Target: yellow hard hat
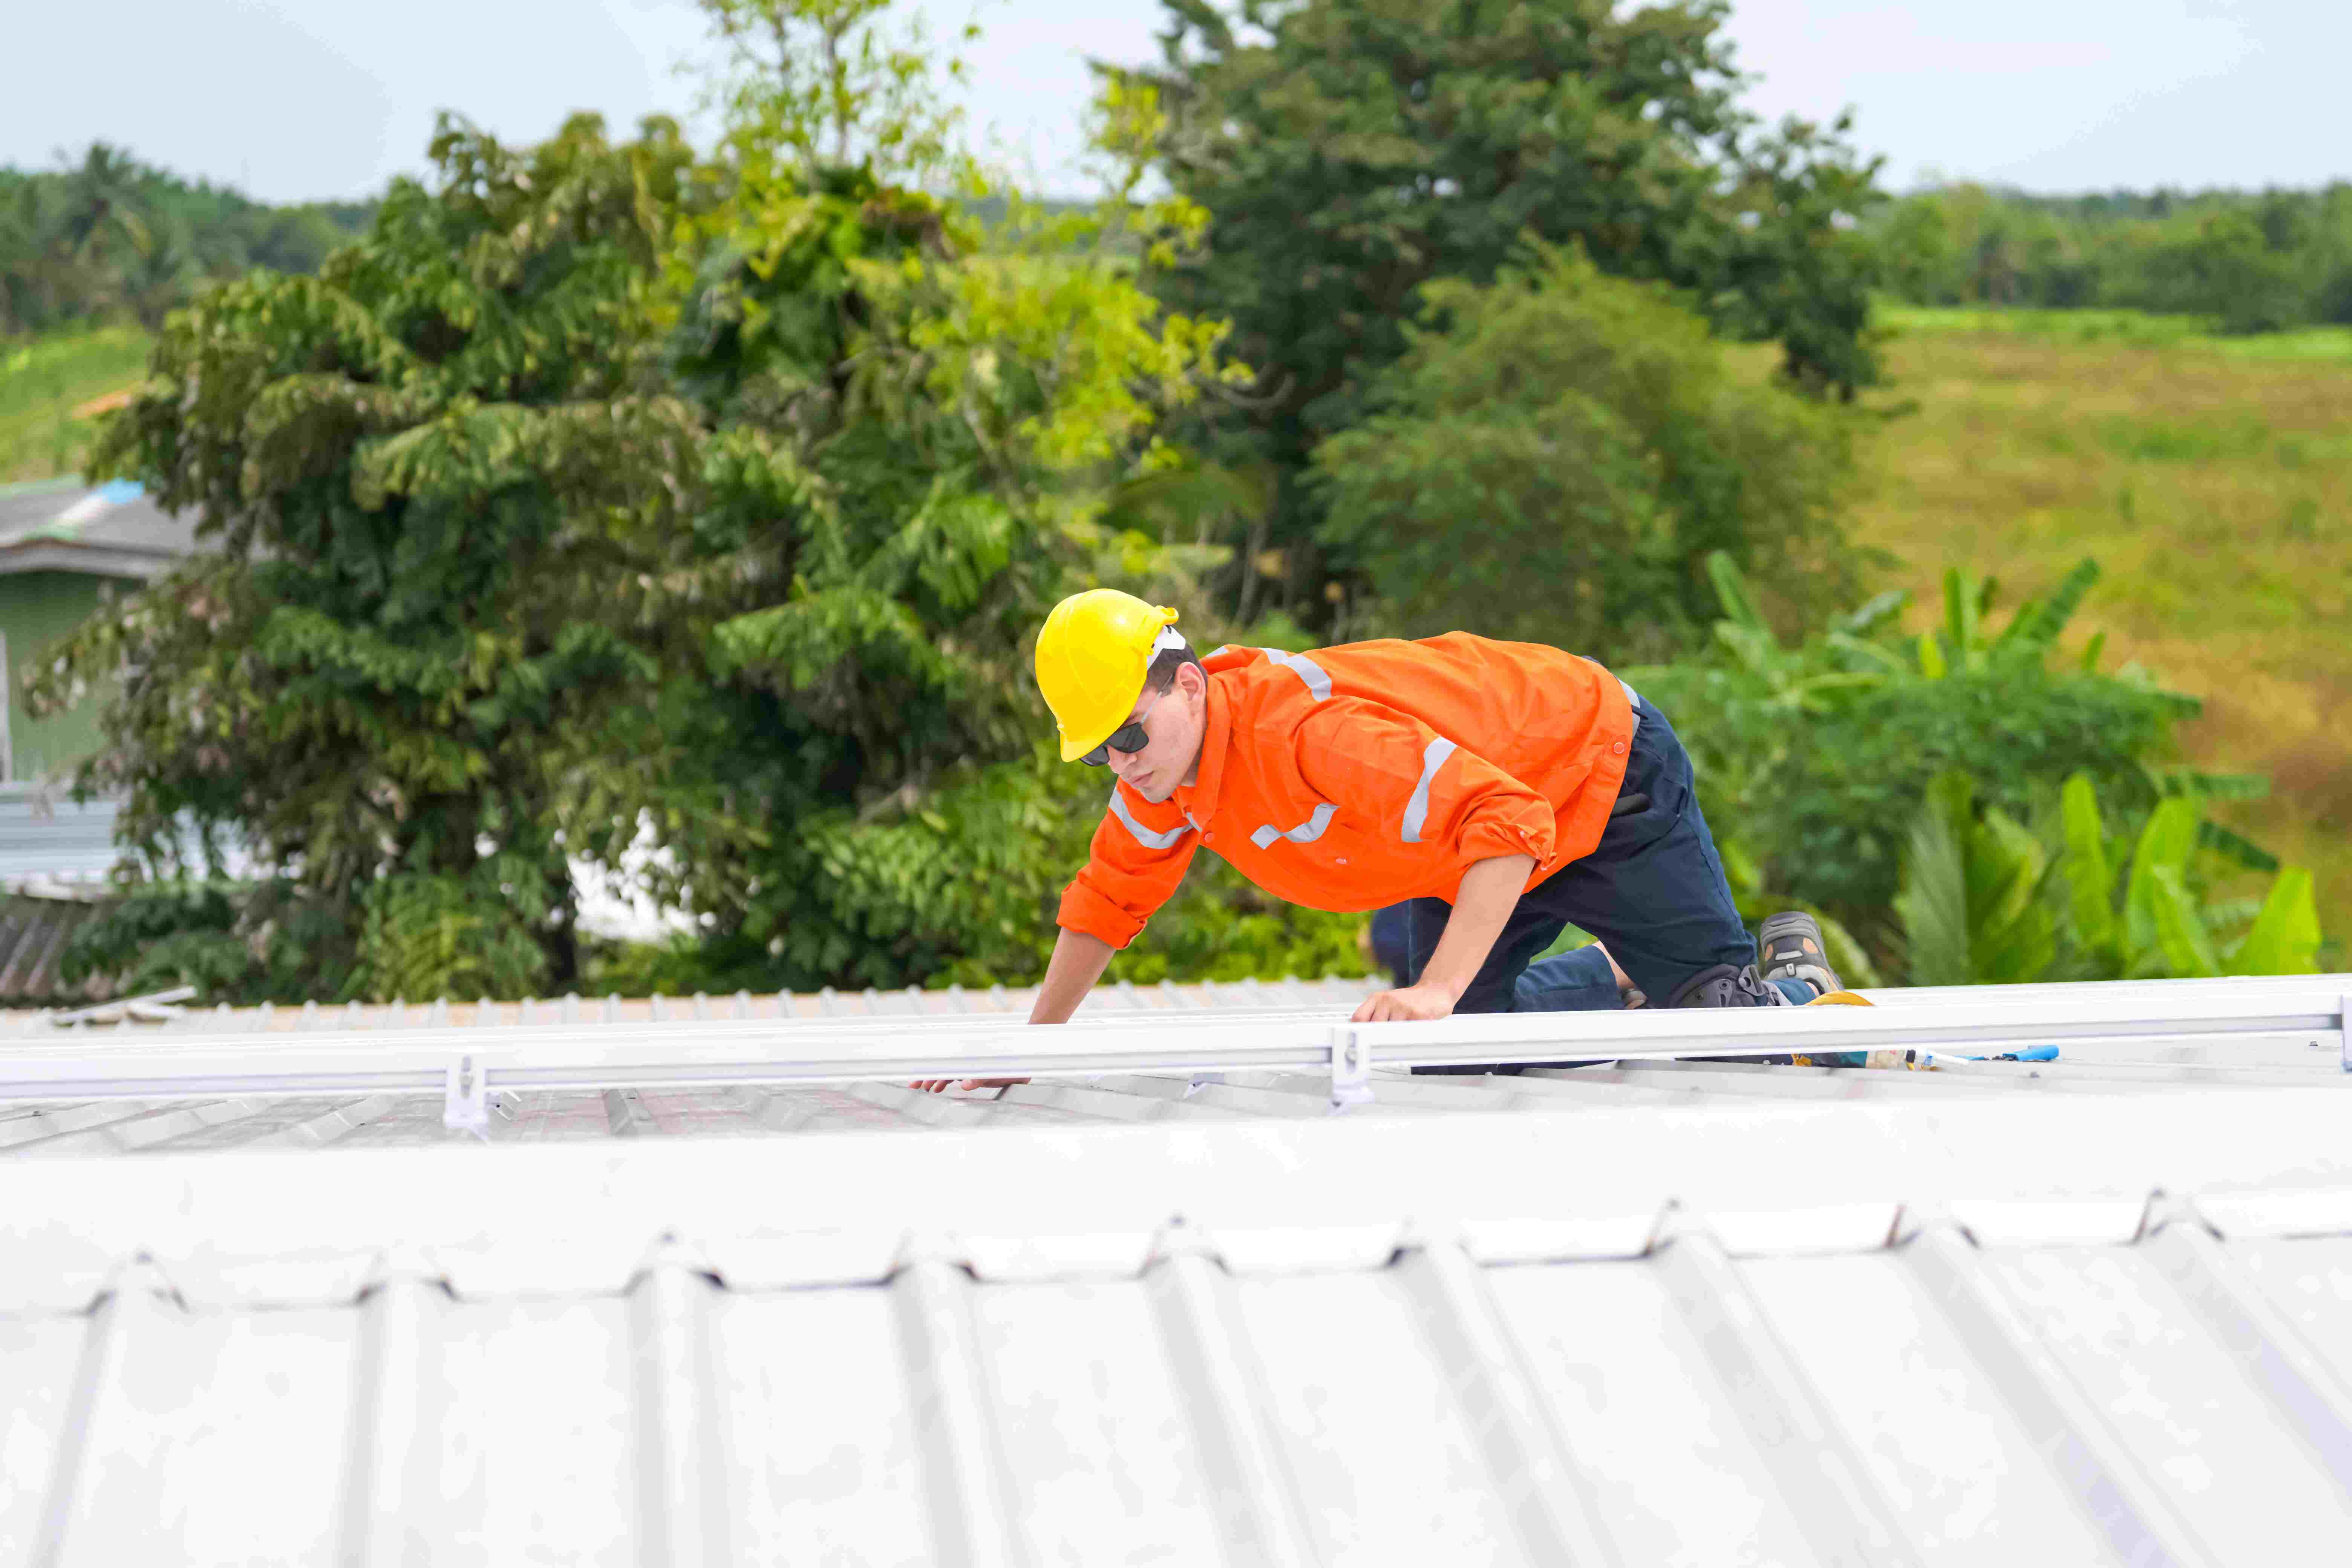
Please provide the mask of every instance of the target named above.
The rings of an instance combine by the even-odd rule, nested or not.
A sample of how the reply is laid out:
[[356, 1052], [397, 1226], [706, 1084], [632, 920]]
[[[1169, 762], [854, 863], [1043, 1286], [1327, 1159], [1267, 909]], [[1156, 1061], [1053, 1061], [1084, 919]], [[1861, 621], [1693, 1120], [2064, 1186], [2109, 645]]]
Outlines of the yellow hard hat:
[[1098, 746], [1126, 721], [1140, 694], [1152, 657], [1161, 647], [1185, 647], [1182, 637], [1170, 629], [1180, 613], [1116, 590], [1096, 589], [1066, 597], [1050, 612], [1040, 633], [1035, 654], [1035, 671], [1041, 689], [1056, 720], [1063, 761], [1077, 760]]

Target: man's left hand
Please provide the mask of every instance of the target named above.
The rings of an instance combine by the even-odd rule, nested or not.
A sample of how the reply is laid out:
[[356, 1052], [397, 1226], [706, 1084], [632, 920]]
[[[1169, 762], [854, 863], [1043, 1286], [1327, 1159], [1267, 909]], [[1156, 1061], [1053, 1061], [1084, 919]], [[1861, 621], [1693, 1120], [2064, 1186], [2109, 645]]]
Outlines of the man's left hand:
[[1362, 1002], [1350, 1020], [1357, 1023], [1400, 1021], [1433, 1021], [1451, 1016], [1456, 999], [1444, 988], [1423, 984], [1379, 992]]

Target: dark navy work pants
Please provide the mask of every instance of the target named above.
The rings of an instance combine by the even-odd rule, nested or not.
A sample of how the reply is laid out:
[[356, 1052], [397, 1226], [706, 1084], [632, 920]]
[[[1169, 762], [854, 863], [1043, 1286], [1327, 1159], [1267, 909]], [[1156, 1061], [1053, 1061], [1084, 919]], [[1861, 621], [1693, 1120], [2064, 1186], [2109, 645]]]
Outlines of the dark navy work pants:
[[[1571, 923], [1598, 939], [1654, 1006], [1663, 1006], [1687, 980], [1716, 965], [1747, 966], [1758, 961], [1754, 941], [1735, 908], [1717, 849], [1696, 798], [1691, 761], [1665, 717], [1643, 700], [1617, 805], [1597, 847], [1522, 896], [1470, 987], [1455, 1006], [1455, 1013], [1576, 1010], [1621, 1005], [1606, 961], [1588, 948], [1530, 964]], [[1402, 905], [1403, 929], [1391, 932], [1403, 984], [1417, 979], [1444, 931], [1452, 908], [1446, 900], [1429, 897]], [[1799, 1004], [1811, 1000], [1814, 991], [1802, 982], [1787, 982], [1780, 987]]]

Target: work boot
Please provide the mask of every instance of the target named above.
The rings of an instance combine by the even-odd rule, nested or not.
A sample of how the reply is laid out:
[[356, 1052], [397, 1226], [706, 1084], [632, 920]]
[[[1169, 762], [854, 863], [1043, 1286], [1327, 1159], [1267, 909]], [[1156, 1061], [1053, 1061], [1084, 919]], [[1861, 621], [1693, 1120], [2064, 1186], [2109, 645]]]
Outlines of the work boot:
[[[1768, 917], [1758, 931], [1759, 963], [1766, 981], [1798, 980], [1816, 991], [1815, 1003], [1868, 1005], [1866, 1000], [1845, 990], [1826, 959], [1825, 940], [1816, 918], [1804, 912], [1791, 910]], [[1908, 1052], [1819, 1052], [1793, 1058], [1801, 1065], [1843, 1068], [1906, 1066], [1908, 1062]]]
[[1758, 931], [1759, 963], [1765, 981], [1797, 979], [1811, 986], [1819, 997], [1845, 989], [1827, 962], [1823, 934], [1816, 919], [1806, 912], [1791, 910], [1774, 914], [1764, 921]]

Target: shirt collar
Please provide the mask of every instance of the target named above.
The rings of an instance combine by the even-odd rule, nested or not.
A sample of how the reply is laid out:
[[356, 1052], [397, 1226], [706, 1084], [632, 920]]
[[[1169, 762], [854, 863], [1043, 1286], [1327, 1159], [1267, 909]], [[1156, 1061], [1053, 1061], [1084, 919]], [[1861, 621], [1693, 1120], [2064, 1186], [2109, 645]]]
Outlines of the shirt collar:
[[1221, 680], [1213, 674], [1206, 681], [1206, 719], [1201, 753], [1196, 767], [1196, 784], [1189, 788], [1178, 786], [1179, 806], [1196, 827], [1204, 827], [1215, 816], [1231, 732], [1231, 708]]

